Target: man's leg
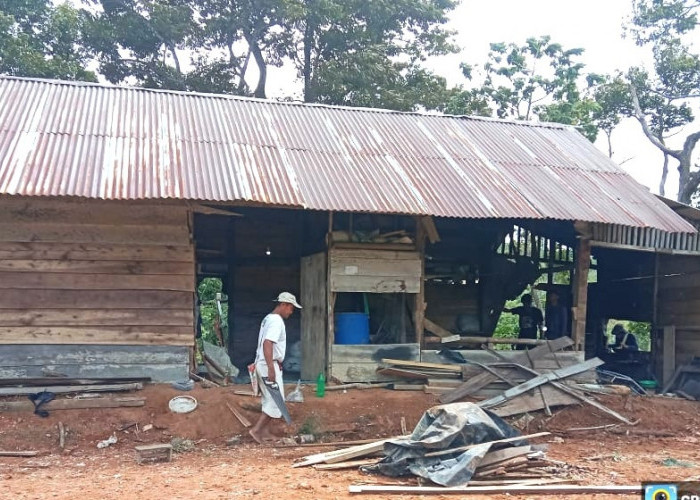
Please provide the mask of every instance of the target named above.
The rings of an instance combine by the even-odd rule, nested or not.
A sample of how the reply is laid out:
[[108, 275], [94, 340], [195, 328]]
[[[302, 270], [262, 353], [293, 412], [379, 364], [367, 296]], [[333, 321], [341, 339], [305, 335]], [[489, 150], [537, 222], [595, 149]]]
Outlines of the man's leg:
[[267, 427], [272, 419], [271, 417], [264, 413], [262, 413], [259, 418], [255, 425], [249, 430], [249, 433], [257, 443], [262, 444], [269, 434]]

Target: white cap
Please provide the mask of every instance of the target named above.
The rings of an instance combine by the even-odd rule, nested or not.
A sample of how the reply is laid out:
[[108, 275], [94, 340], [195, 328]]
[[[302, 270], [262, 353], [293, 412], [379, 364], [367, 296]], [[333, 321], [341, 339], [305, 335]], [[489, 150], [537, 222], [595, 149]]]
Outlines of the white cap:
[[297, 308], [301, 309], [302, 307], [297, 301], [295, 296], [288, 292], [281, 292], [274, 302], [285, 303], [289, 303], [293, 305]]

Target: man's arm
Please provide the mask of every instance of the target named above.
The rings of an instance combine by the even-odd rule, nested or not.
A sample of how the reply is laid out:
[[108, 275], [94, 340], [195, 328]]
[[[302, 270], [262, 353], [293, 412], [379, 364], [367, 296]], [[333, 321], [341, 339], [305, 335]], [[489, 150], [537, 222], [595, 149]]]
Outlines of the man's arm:
[[276, 382], [276, 373], [274, 367], [273, 352], [274, 342], [267, 340], [263, 340], [263, 352], [265, 360], [268, 370], [268, 377], [267, 377], [270, 382]]

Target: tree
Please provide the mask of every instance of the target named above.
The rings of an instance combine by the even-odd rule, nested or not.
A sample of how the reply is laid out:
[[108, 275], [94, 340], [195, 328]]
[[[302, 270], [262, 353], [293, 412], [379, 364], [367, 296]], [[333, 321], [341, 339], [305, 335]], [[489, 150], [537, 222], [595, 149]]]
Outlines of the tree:
[[294, 33], [285, 28], [290, 25], [302, 14], [302, 4], [297, 0], [195, 0], [194, 7], [201, 16], [201, 25], [200, 35], [207, 48], [219, 49], [222, 55], [212, 61], [201, 59], [197, 72], [226, 70], [231, 89], [240, 94], [250, 94], [246, 78], [251, 56], [258, 69], [257, 83], [252, 93], [255, 97], [266, 98], [267, 66], [281, 66], [285, 58], [290, 56], [290, 47], [294, 46]]
[[65, 4], [54, 6], [50, 0], [0, 0], [0, 73], [17, 76], [96, 81], [96, 75], [86, 69], [90, 55], [84, 44], [83, 36], [86, 19], [84, 12]]
[[603, 77], [593, 91], [593, 97], [598, 107], [592, 112], [592, 119], [599, 131], [603, 131], [606, 137], [608, 155], [611, 159], [613, 155], [612, 138], [613, 131], [619, 124], [622, 117], [630, 115], [631, 101], [629, 90], [629, 86], [621, 75]]
[[447, 96], [445, 80], [422, 68], [422, 62], [428, 57], [457, 51], [450, 41], [452, 33], [444, 28], [448, 14], [456, 5], [455, 0], [378, 0], [370, 2], [363, 0], [305, 0], [303, 11], [298, 19], [293, 20], [292, 26], [298, 32], [296, 49], [291, 55], [304, 84], [304, 101], [353, 106], [369, 106], [405, 110], [410, 110], [420, 106], [432, 108], [442, 104]]
[[[528, 38], [524, 44], [491, 43], [487, 61], [483, 66], [484, 80], [473, 89], [461, 89], [451, 97], [445, 107], [448, 111], [463, 114], [477, 114], [490, 116], [494, 111], [499, 118], [552, 121], [576, 126], [591, 140], [595, 139], [598, 129], [593, 116], [598, 110], [598, 105], [592, 96], [586, 95], [602, 78], [594, 75], [583, 75], [584, 66], [578, 59], [584, 49], [564, 49], [560, 44], [552, 42], [548, 35], [537, 38]], [[473, 80], [474, 67], [463, 64], [462, 69], [466, 79]], [[588, 85], [582, 86], [584, 76]]]
[[193, 11], [187, 0], [91, 0], [97, 11], [91, 18], [87, 32], [87, 41], [97, 56], [100, 72], [106, 79], [113, 83], [122, 83], [126, 81], [135, 80], [138, 85], [146, 87], [187, 90], [188, 86], [180, 54], [184, 49], [188, 40], [194, 33]]
[[[698, 22], [697, 16], [700, 2], [693, 0], [635, 0], [634, 13], [630, 29], [639, 45], [651, 45], [654, 61], [652, 71], [633, 67], [627, 75], [632, 106], [632, 115], [636, 118], [648, 140], [664, 154], [664, 166], [662, 170], [662, 181], [664, 185], [669, 157], [678, 161], [679, 181], [677, 200], [689, 204], [700, 185], [700, 172], [693, 164], [694, 150], [700, 138], [700, 129], [689, 133], [683, 132], [683, 127], [692, 123], [694, 118], [690, 102], [700, 97], [700, 57], [691, 50], [691, 45], [683, 41], [683, 37], [693, 32]], [[670, 135], [677, 135], [681, 133], [685, 134], [680, 148], [670, 147], [665, 139]]]

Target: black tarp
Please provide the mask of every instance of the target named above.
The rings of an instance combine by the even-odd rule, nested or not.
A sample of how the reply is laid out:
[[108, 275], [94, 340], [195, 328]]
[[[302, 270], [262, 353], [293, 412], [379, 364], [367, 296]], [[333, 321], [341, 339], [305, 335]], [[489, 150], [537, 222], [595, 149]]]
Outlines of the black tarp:
[[[422, 477], [444, 486], [456, 486], [465, 484], [471, 479], [480, 461], [489, 450], [491, 445], [485, 444], [462, 451], [434, 457], [424, 457], [428, 453], [519, 436], [519, 432], [493, 413], [487, 411], [472, 403], [455, 403], [433, 407], [426, 411], [408, 440], [389, 440], [384, 446], [385, 458], [376, 465], [364, 467], [363, 470], [394, 477], [413, 475]], [[526, 444], [525, 440], [519, 440], [506, 446], [517, 446]]]

